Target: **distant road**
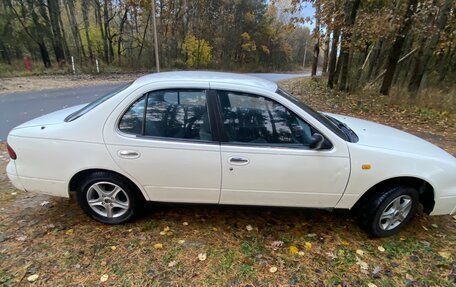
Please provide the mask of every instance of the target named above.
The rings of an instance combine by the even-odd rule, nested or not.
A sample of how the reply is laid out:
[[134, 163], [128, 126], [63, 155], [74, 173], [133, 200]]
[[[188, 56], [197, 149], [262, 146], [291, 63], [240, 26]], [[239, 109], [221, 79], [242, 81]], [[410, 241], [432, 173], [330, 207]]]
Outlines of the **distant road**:
[[[0, 141], [5, 140], [9, 131], [16, 126], [22, 123], [42, 115], [64, 108], [90, 102], [98, 98], [121, 85], [122, 83], [110, 84], [97, 85], [73, 88], [65, 88], [40, 91], [20, 92], [6, 94], [0, 95]], [[282, 80], [300, 77], [310, 76], [310, 73], [301, 73], [295, 74], [289, 73], [285, 74], [277, 73], [252, 73], [251, 75], [259, 77], [276, 82]]]

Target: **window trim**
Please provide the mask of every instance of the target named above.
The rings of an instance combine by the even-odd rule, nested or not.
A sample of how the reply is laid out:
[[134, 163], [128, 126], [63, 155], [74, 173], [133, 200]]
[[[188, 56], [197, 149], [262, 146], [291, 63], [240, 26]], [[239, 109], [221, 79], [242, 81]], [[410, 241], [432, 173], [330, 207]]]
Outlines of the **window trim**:
[[269, 144], [271, 143], [262, 144], [246, 142], [235, 142], [229, 141], [223, 122], [222, 109], [219, 91], [224, 92], [229, 92], [236, 93], [245, 94], [258, 97], [262, 97], [272, 101], [286, 108], [290, 112], [298, 118], [306, 123], [313, 129], [324, 137], [324, 143], [328, 146], [325, 148], [319, 149], [319, 151], [329, 151], [333, 149], [334, 145], [328, 137], [318, 129], [314, 127], [314, 126], [297, 114], [287, 106], [268, 96], [263, 94], [259, 94], [248, 92], [235, 91], [222, 89], [211, 89], [215, 94], [217, 98], [217, 113], [218, 115], [216, 119], [218, 123], [217, 123], [220, 129], [221, 137], [220, 144], [223, 145], [239, 146], [254, 147], [266, 148], [289, 149], [295, 149], [312, 151], [313, 150], [304, 145], [300, 144]]
[[[212, 105], [209, 100], [210, 96], [209, 89], [199, 88], [169, 88], [167, 89], [161, 89], [153, 90], [143, 93], [129, 102], [129, 103], [122, 111], [116, 121], [115, 128], [116, 132], [122, 136], [130, 138], [134, 138], [152, 140], [166, 141], [177, 142], [194, 143], [207, 144], [220, 144], [219, 138], [219, 131], [215, 132], [214, 130], [218, 130], [214, 121], [211, 114], [211, 110], [213, 110]], [[205, 93], [206, 99], [206, 103], [208, 111], [209, 125], [211, 132], [212, 136], [212, 140], [188, 139], [183, 138], [163, 137], [157, 136], [145, 135], [145, 119], [147, 111], [148, 97], [150, 92], [159, 92], [161, 91], [200, 91]], [[122, 119], [125, 114], [134, 103], [142, 98], [143, 96], [145, 101], [144, 110], [142, 128], [141, 134], [137, 134], [129, 133], [125, 132], [120, 129], [120, 123]]]

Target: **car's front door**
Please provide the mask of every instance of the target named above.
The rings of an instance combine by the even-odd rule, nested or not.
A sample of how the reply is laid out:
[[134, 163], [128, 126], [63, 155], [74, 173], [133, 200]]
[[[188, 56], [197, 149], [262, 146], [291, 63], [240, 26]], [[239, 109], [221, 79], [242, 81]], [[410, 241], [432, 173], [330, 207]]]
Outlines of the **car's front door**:
[[220, 203], [227, 204], [242, 204], [288, 206], [321, 207], [332, 207], [336, 205], [343, 193], [348, 180], [350, 169], [350, 164], [348, 152], [344, 143], [338, 149], [328, 141], [322, 149], [314, 150], [309, 147], [313, 134], [319, 132], [304, 120], [280, 103], [264, 96], [227, 91], [218, 91], [221, 121], [225, 135], [225, 139], [221, 146], [222, 172], [222, 187]]
[[[107, 147], [118, 166], [141, 184], [151, 200], [156, 201], [213, 203], [219, 202], [221, 177], [220, 150], [219, 142], [214, 140], [208, 106], [206, 89], [165, 89], [139, 93], [121, 113], [120, 118], [108, 122], [105, 129], [105, 139]], [[113, 131], [111, 125], [116, 126]]]

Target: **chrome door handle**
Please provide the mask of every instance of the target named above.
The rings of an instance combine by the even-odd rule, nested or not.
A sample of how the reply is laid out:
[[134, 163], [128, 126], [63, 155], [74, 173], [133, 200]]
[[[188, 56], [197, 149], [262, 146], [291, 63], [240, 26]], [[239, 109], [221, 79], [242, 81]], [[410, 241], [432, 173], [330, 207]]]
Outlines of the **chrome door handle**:
[[118, 152], [118, 154], [120, 157], [127, 158], [137, 158], [141, 155], [138, 152], [129, 150], [122, 150]]
[[234, 165], [245, 165], [249, 163], [249, 159], [242, 157], [237, 156], [233, 156], [228, 158], [228, 162]]

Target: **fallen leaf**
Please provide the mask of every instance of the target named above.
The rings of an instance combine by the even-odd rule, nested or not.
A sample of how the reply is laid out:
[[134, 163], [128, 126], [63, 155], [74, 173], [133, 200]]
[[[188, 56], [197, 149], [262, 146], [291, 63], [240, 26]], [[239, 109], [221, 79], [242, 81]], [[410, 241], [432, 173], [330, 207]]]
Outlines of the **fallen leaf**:
[[182, 223], [184, 226], [188, 226], [189, 225], [188, 222], [184, 222]]
[[377, 249], [381, 252], [385, 252], [385, 248], [382, 246], [378, 246]]
[[356, 262], [357, 260], [356, 264], [359, 265], [361, 270], [368, 270], [368, 264], [360, 259], [357, 255], [356, 257]]
[[451, 257], [451, 253], [449, 252], [443, 251], [439, 251], [438, 254], [442, 257], [446, 259], [449, 259]]
[[400, 241], [405, 241], [407, 239], [404, 237], [400, 237]]
[[426, 231], [429, 231], [429, 229], [424, 226], [421, 227]]
[[27, 236], [23, 235], [25, 236], [20, 236], [16, 238], [16, 240], [21, 241], [25, 241], [27, 238]]
[[373, 283], [368, 283], [368, 287], [376, 287], [378, 286]]
[[298, 254], [300, 256], [304, 256], [305, 255], [304, 251], [299, 251]]
[[372, 272], [372, 274], [376, 275], [381, 271], [381, 267], [379, 266], [375, 266]]
[[65, 231], [65, 234], [67, 235], [71, 235], [75, 232], [74, 231], [73, 229], [69, 229]]
[[350, 244], [346, 241], [342, 241], [341, 244], [345, 246], [349, 246]]
[[166, 235], [166, 232], [164, 231], [162, 231], [158, 234], [162, 235]]
[[32, 282], [36, 281], [38, 279], [39, 275], [38, 274], [34, 274], [32, 275], [31, 275], [27, 277], [27, 281]]
[[326, 252], [325, 254], [332, 260], [337, 258], [337, 255], [335, 253], [331, 252]]
[[108, 280], [109, 276], [108, 274], [105, 274], [100, 277], [100, 282], [106, 282]]
[[438, 225], [436, 224], [432, 224], [430, 225], [434, 228], [438, 228]]
[[132, 232], [134, 230], [132, 229], [128, 229], [127, 232]]
[[170, 230], [170, 229], [167, 225], [163, 230], [165, 232], [171, 231]]
[[278, 268], [274, 266], [272, 266], [271, 268], [270, 266], [269, 272], [273, 273], [277, 272]]
[[17, 195], [17, 192], [12, 192], [11, 195]]
[[174, 261], [169, 262], [168, 267], [173, 267], [177, 265], [177, 261], [172, 260]]
[[405, 276], [407, 280], [414, 281], [414, 279], [410, 274], [406, 273], [406, 276]]
[[453, 215], [453, 219], [456, 220], [456, 215]]
[[156, 249], [162, 249], [163, 248], [163, 244], [159, 243], [157, 243], [152, 246]]
[[185, 242], [185, 240], [180, 240], [179, 239], [178, 244], [184, 244]]
[[172, 236], [173, 234], [173, 232], [171, 231], [169, 231], [167, 232], [166, 233], [167, 236]]
[[218, 231], [218, 228], [214, 227], [211, 229], [216, 232]]
[[110, 246], [111, 250], [115, 251], [117, 248], [116, 246], [111, 246], [111, 248]]
[[289, 249], [290, 253], [293, 255], [297, 254], [299, 251], [299, 249], [295, 246], [290, 246]]
[[247, 225], [246, 228], [247, 231], [252, 231], [253, 229], [253, 227], [251, 225]]
[[312, 244], [309, 242], [305, 242], [305, 247], [308, 251], [309, 250], [312, 248]]
[[358, 255], [363, 256], [364, 256], [364, 251], [360, 249], [357, 249], [356, 252]]
[[279, 240], [280, 241], [274, 241], [271, 243], [271, 247], [275, 248], [279, 248], [283, 246], [284, 244], [284, 242]]
[[198, 255], [198, 259], [201, 261], [205, 261], [207, 258], [207, 254], [205, 253], [199, 253]]

